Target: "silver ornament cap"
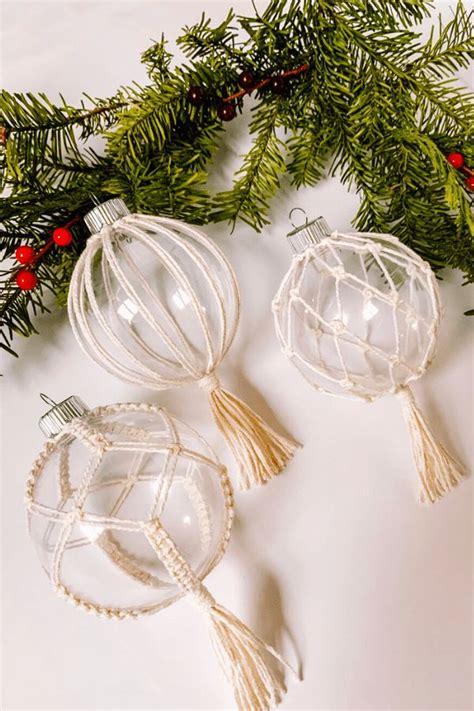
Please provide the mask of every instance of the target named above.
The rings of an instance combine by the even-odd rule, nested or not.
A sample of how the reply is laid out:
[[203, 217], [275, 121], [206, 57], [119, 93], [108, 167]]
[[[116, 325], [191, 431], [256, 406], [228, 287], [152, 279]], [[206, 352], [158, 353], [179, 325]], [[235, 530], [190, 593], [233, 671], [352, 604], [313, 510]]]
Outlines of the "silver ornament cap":
[[112, 224], [121, 218], [131, 213], [125, 203], [121, 198], [112, 198], [96, 206], [84, 216], [84, 221], [89, 230], [92, 235], [97, 234], [104, 226]]
[[305, 222], [297, 226], [293, 225], [294, 229], [287, 234], [287, 238], [294, 252], [299, 253], [303, 251], [308, 247], [312, 245], [317, 244], [331, 235], [332, 231], [328, 224], [322, 215], [311, 221], [308, 221], [306, 212], [300, 208], [294, 208], [289, 214], [290, 221], [293, 213], [297, 211], [303, 212], [306, 219]]
[[64, 426], [77, 417], [82, 417], [91, 411], [80, 398], [76, 396], [71, 396], [57, 404], [47, 396], [42, 393], [39, 395], [47, 404], [52, 406], [40, 419], [38, 424], [42, 432], [48, 439], [56, 436], [63, 430]]

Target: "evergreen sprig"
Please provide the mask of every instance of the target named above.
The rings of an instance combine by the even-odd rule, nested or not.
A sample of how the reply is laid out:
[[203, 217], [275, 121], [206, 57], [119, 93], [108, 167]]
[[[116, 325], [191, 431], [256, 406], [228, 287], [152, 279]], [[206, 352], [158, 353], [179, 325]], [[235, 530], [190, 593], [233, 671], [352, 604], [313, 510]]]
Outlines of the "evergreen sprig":
[[[467, 281], [474, 281], [472, 194], [467, 191], [462, 175], [447, 164], [446, 153], [461, 150], [469, 166], [474, 165], [472, 96], [456, 82], [454, 73], [469, 66], [474, 54], [472, 16], [459, 1], [448, 23], [437, 23], [424, 41], [416, 27], [433, 9], [426, 0], [337, 0], [271, 0], [265, 10], [246, 17], [230, 14], [216, 26], [204, 14], [199, 22], [185, 29], [177, 41], [187, 59], [177, 67], [163, 37], [141, 55], [150, 83], [120, 88], [112, 98], [96, 99], [85, 95], [79, 106], [72, 106], [61, 96], [54, 102], [43, 94], [0, 93], [0, 127], [5, 144], [0, 153], [0, 178], [3, 196], [0, 202], [0, 256], [7, 260], [0, 276], [3, 287], [0, 297], [1, 347], [12, 353], [12, 337], [35, 333], [34, 316], [49, 308], [48, 291], [54, 294], [59, 304], [65, 304], [70, 276], [87, 237], [84, 224], [74, 226], [74, 244], [66, 249], [50, 249], [36, 266], [40, 287], [30, 293], [17, 290], [14, 279], [17, 268], [11, 257], [21, 243], [40, 248], [54, 228], [90, 210], [93, 199], [120, 196], [135, 210], [169, 215], [197, 223], [242, 219], [258, 231], [267, 224], [270, 203], [285, 172], [294, 186], [314, 185], [326, 175], [337, 175], [360, 194], [360, 207], [353, 223], [359, 229], [392, 232], [417, 251], [436, 269], [448, 266], [463, 270]], [[258, 79], [277, 75], [307, 63], [310, 68], [288, 82], [287, 94], [278, 97], [262, 87], [253, 103], [250, 124], [251, 145], [228, 189], [212, 195], [208, 185], [208, 171], [225, 134], [215, 109], [222, 99], [237, 92], [239, 73], [250, 69]], [[202, 106], [191, 106], [186, 95], [191, 85], [201, 86], [206, 98]], [[99, 154], [89, 144], [101, 136], [105, 149]], [[242, 96], [235, 103], [238, 113], [243, 109]]]

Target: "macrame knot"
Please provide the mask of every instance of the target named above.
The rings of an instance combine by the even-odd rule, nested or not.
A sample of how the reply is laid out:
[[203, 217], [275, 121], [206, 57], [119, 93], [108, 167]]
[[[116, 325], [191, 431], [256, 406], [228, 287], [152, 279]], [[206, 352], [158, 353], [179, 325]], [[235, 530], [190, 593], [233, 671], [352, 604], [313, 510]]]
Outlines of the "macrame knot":
[[182, 446], [177, 443], [173, 443], [168, 449], [169, 454], [174, 457], [178, 457], [181, 454], [182, 450]]
[[339, 266], [334, 267], [333, 272], [334, 277], [337, 279], [341, 279], [345, 277], [346, 275], [346, 271], [342, 265], [337, 265]]
[[208, 392], [211, 392], [215, 390], [220, 387], [220, 382], [217, 377], [214, 371], [213, 371], [200, 379], [197, 383], [199, 387]]
[[157, 519], [153, 519], [144, 523], [142, 527], [143, 532], [147, 535], [152, 536], [157, 543], [160, 543], [164, 538], [164, 533], [162, 529], [160, 524]]
[[81, 441], [92, 450], [102, 452], [108, 449], [111, 445], [108, 439], [100, 432], [91, 427], [81, 419], [77, 418], [68, 423], [64, 429], [64, 431], [69, 433]]
[[83, 511], [79, 509], [75, 509], [66, 513], [64, 517], [64, 522], [68, 525], [73, 525], [83, 517]]
[[216, 601], [212, 595], [208, 590], [203, 584], [199, 582], [189, 593], [190, 597], [190, 601], [197, 607], [202, 610], [207, 611], [216, 605]]
[[396, 393], [405, 405], [412, 406], [410, 405], [415, 404], [414, 396], [412, 390], [404, 385], [399, 387]]
[[345, 331], [346, 327], [344, 323], [341, 320], [335, 319], [330, 324], [334, 333], [337, 334], [341, 334]]

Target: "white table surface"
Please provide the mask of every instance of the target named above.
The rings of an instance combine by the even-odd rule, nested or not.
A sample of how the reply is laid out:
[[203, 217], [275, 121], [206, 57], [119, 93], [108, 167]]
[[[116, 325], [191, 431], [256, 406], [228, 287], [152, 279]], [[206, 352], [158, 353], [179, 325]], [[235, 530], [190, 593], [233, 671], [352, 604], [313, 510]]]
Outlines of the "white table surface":
[[[291, 257], [285, 241], [288, 209], [301, 204], [311, 216], [323, 211], [331, 225], [347, 230], [358, 200], [335, 180], [325, 180], [316, 188], [295, 194], [286, 185], [273, 205], [271, 226], [259, 237], [240, 224], [231, 238], [225, 224], [207, 230], [232, 260], [242, 287], [243, 313], [239, 334], [221, 370], [224, 381], [274, 424], [278, 422], [305, 445], [282, 476], [261, 490], [237, 494], [237, 521], [227, 556], [207, 580], [215, 596], [291, 659], [302, 658], [304, 682], [289, 681], [283, 709], [431, 709], [455, 710], [471, 708], [472, 656], [471, 606], [472, 602], [472, 479], [432, 508], [421, 507], [416, 500], [416, 477], [407, 433], [397, 399], [388, 397], [368, 406], [316, 394], [278, 351], [269, 305]], [[39, 320], [40, 335], [17, 343], [20, 360], [4, 359], [2, 367], [3, 707], [7, 709], [216, 709], [232, 707], [232, 697], [213, 656], [200, 615], [183, 601], [147, 620], [117, 623], [104, 621], [75, 610], [53, 594], [27, 535], [22, 496], [27, 472], [43, 441], [35, 423], [44, 410], [37, 394], [42, 390], [58, 400], [75, 393], [92, 406], [120, 401], [149, 401], [164, 404], [206, 436], [232, 471], [234, 467], [214, 426], [203, 395], [196, 387], [158, 394], [119, 382], [81, 355], [63, 312]], [[173, 42], [181, 26], [197, 20], [203, 8], [217, 19], [224, 16], [231, 2], [13, 2], [6, 0], [1, 5], [3, 86], [10, 90], [60, 92], [74, 102], [82, 91], [105, 97], [122, 84], [146, 79], [138, 57], [162, 31]], [[441, 285], [445, 314], [436, 363], [414, 388], [437, 433], [468, 466], [472, 463], [472, 323], [462, 312], [473, 305], [473, 289], [461, 286], [461, 276], [450, 271]], [[243, 118], [229, 126], [229, 148], [215, 174], [223, 186], [229, 182], [236, 155], [249, 143]], [[236, 2], [238, 11], [251, 12], [250, 2]], [[448, 4], [437, 5], [449, 15]]]

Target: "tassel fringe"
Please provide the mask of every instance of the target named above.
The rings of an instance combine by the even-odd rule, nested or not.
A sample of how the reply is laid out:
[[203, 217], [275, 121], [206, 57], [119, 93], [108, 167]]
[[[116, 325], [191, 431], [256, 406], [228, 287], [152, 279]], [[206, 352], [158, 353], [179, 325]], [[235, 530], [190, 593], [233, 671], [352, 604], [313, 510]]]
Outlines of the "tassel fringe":
[[417, 405], [413, 393], [409, 387], [405, 387], [398, 393], [402, 400], [404, 413], [411, 437], [415, 462], [420, 481], [420, 498], [423, 503], [429, 502], [434, 503], [460, 483], [465, 475], [462, 467], [435, 438]]
[[256, 485], [262, 485], [266, 483], [284, 469], [300, 445], [278, 434], [273, 430], [247, 405], [237, 397], [220, 386], [219, 380], [212, 374], [199, 381], [200, 386], [209, 391], [209, 402], [215, 420], [233, 454], [239, 466], [239, 482], [241, 489], [246, 490]]
[[190, 598], [208, 614], [211, 642], [222, 669], [233, 690], [237, 708], [241, 711], [267, 711], [279, 704], [286, 690], [282, 682], [268, 664], [266, 658], [270, 655], [297, 676], [296, 672], [286, 662], [272, 647], [259, 638], [240, 620], [225, 608], [217, 604], [205, 587], [201, 586]]
[[298, 678], [297, 674], [273, 648], [255, 635], [248, 627], [229, 611], [217, 604], [213, 596], [201, 581], [197, 578], [187, 562], [160, 523], [157, 518], [147, 523], [145, 529], [148, 540], [172, 578], [188, 595], [188, 600], [196, 606], [205, 615], [209, 625], [212, 644], [223, 671], [233, 690], [237, 706], [240, 711], [267, 711], [278, 704], [285, 690], [283, 684], [267, 662], [266, 657], [270, 655], [288, 669]]

